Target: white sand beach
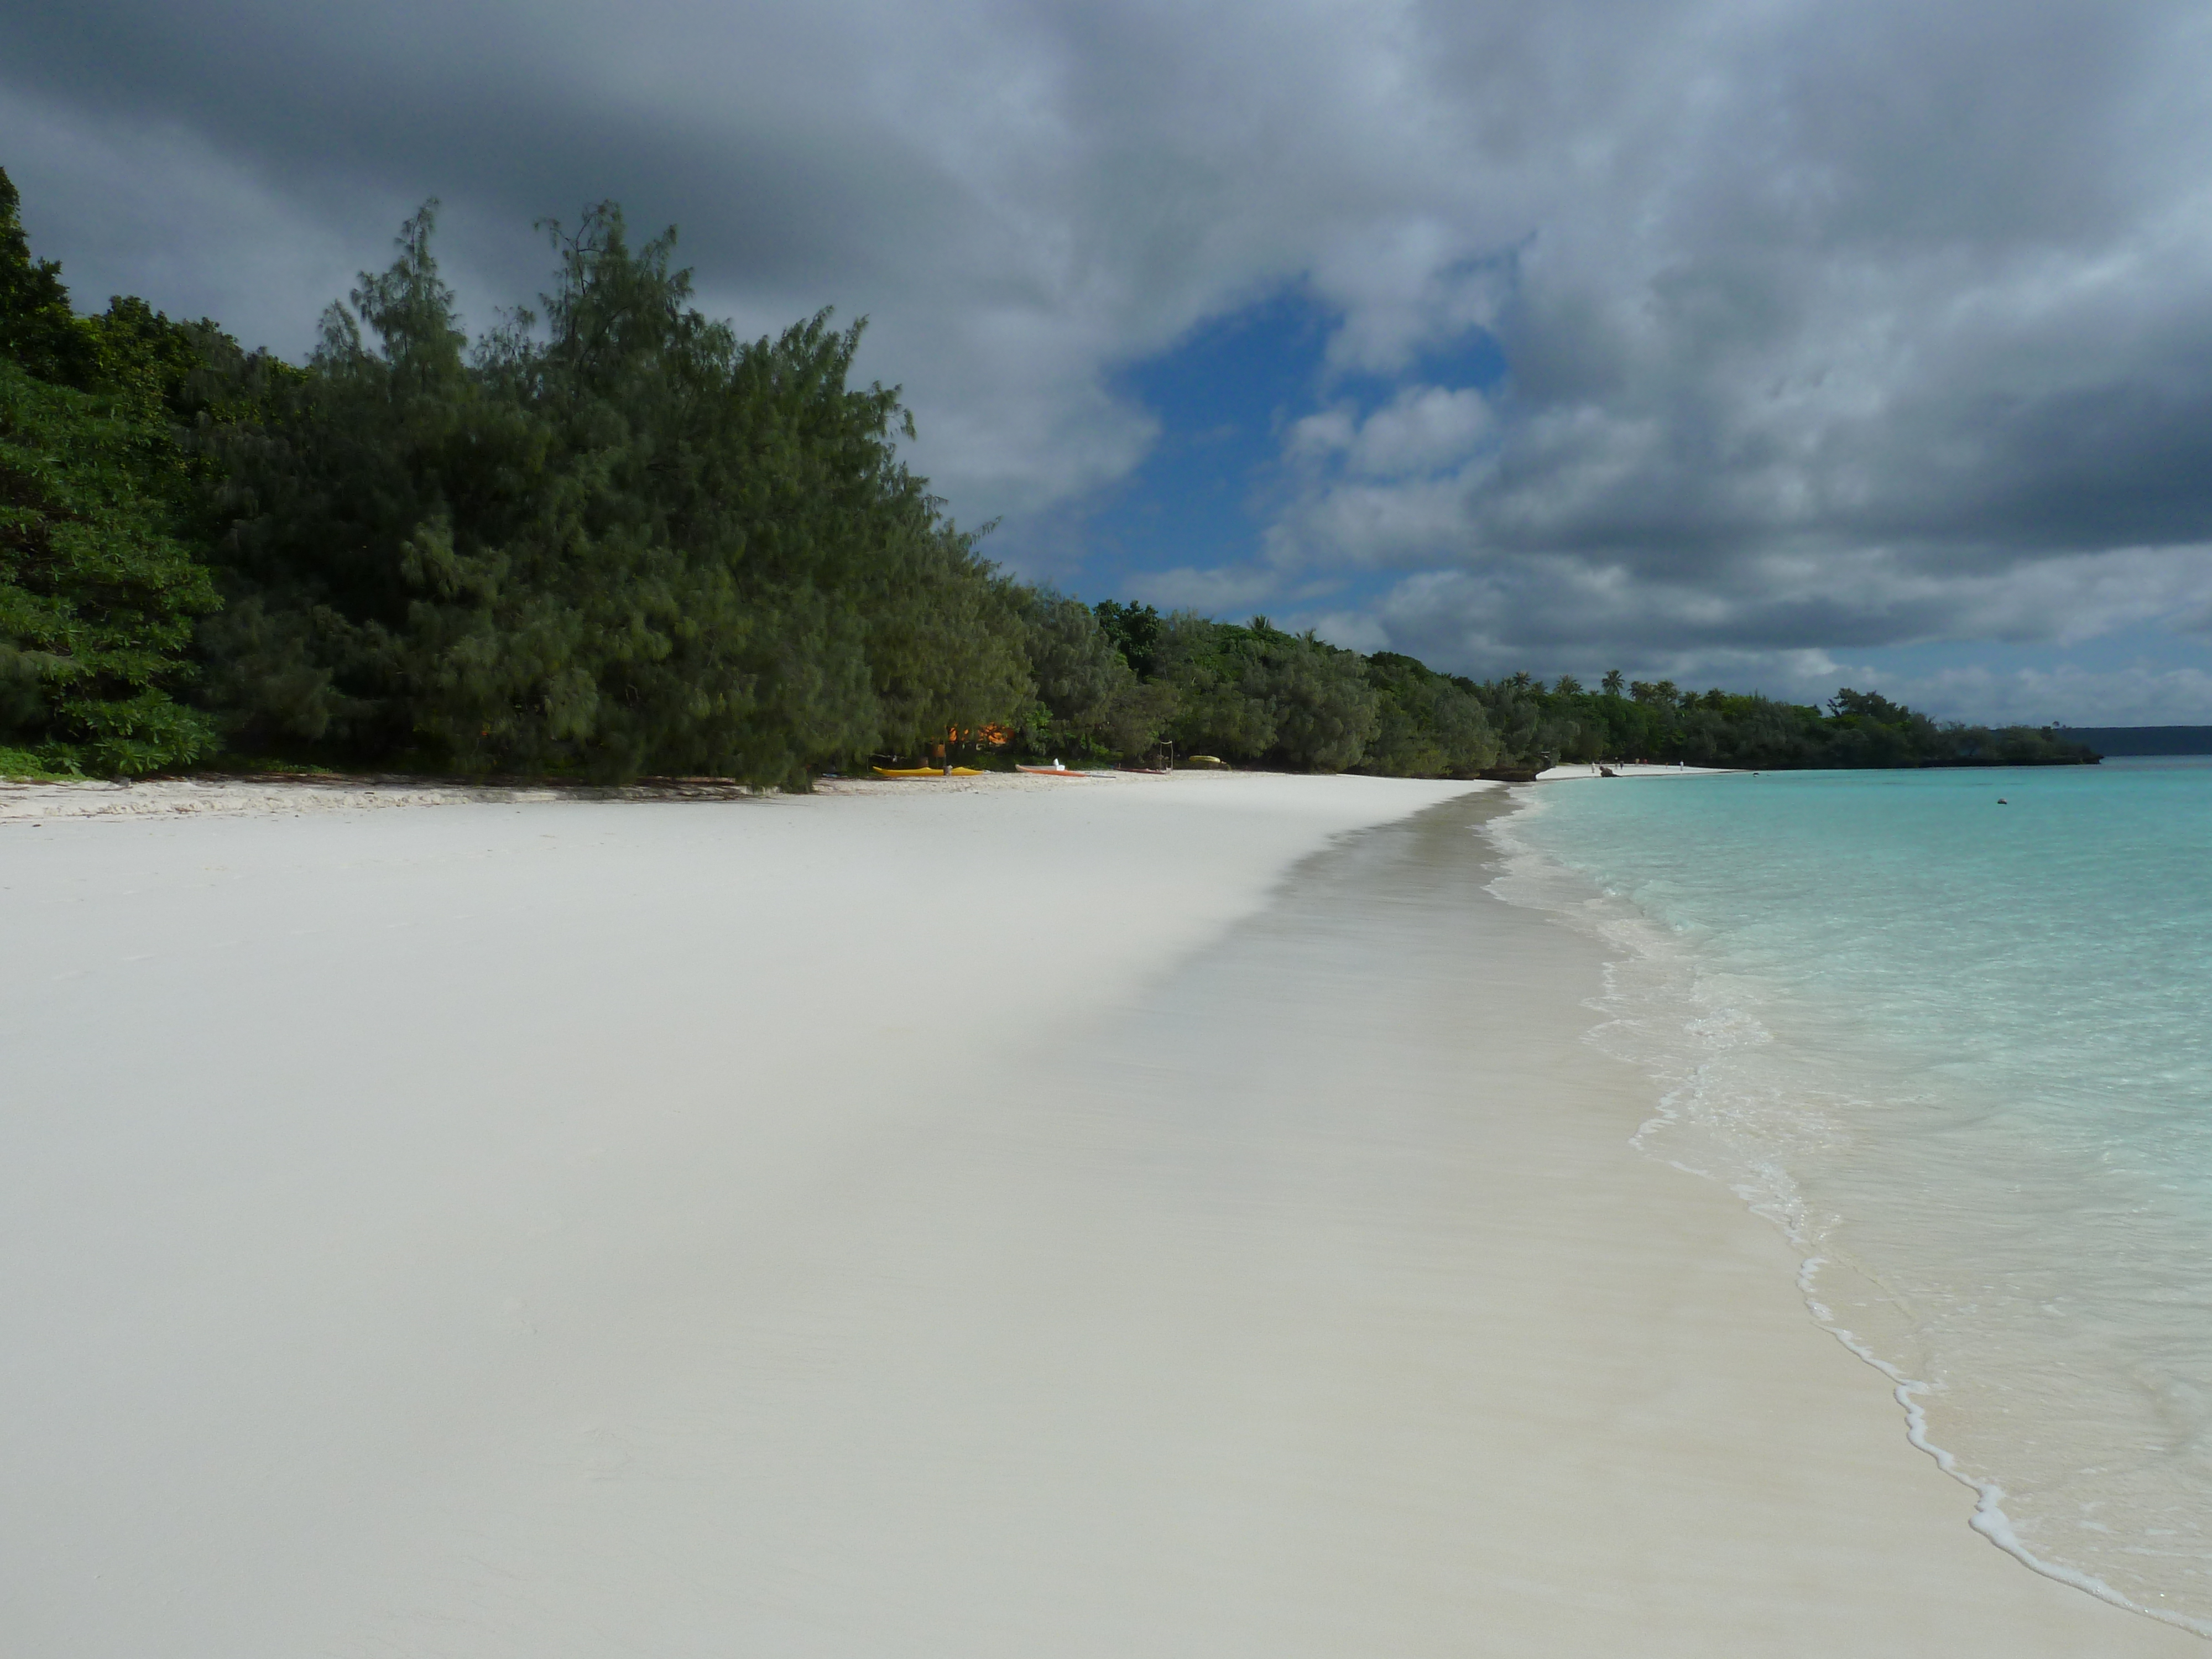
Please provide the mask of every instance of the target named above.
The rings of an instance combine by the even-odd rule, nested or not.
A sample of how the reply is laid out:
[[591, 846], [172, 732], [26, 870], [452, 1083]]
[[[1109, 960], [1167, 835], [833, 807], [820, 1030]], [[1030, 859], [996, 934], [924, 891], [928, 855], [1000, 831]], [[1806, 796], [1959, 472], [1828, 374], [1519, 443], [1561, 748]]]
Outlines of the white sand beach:
[[1691, 766], [1684, 764], [1634, 762], [1565, 763], [1537, 773], [1537, 781], [1546, 782], [1607, 778], [1687, 778], [1724, 775], [1735, 769]]
[[0, 792], [0, 1651], [15, 1659], [726, 1659], [1866, 1655], [2116, 1656], [2203, 1651], [2195, 1638], [2031, 1573], [1968, 1529], [1973, 1495], [1911, 1448], [1887, 1382], [1811, 1322], [1784, 1240], [1725, 1191], [1634, 1151], [1649, 1085], [1581, 1042], [1601, 969], [1591, 941], [1492, 898], [1476, 821], [1504, 792], [1383, 779], [1187, 776], [841, 786], [815, 798], [615, 799], [272, 785]]

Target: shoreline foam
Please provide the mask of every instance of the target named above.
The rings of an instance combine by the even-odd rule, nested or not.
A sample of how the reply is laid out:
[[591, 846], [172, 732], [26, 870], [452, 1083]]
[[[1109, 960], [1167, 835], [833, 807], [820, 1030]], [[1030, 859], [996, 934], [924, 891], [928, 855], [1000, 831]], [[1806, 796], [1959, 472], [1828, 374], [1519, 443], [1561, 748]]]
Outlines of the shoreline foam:
[[[1737, 977], [1742, 970], [1708, 961], [1694, 927], [1686, 939], [1627, 897], [1596, 885], [1503, 822], [1492, 830], [1504, 854], [1498, 896], [1553, 917], [1599, 944], [1607, 958], [1600, 1009], [1607, 1017], [1588, 1040], [1652, 1077], [1659, 1107], [1633, 1137], [1640, 1149], [1674, 1168], [1720, 1182], [1778, 1231], [1802, 1256], [1796, 1279], [1810, 1316], [1850, 1352], [1883, 1376], [1903, 1416], [1905, 1439], [1976, 1498], [1970, 1525], [1993, 1545], [2033, 1571], [2121, 1608], [2201, 1636], [2212, 1636], [2212, 1623], [2125, 1591], [2092, 1571], [2036, 1549], [2015, 1527], [2002, 1480], [1972, 1468], [1930, 1419], [1927, 1402], [1945, 1397], [1945, 1386], [1916, 1372], [1905, 1347], [1942, 1334], [1899, 1321], [1897, 1285], [1873, 1281], [1836, 1250], [1838, 1231], [1852, 1218], [1832, 1210], [1838, 1197], [1816, 1177], [1811, 1195], [1800, 1189], [1796, 1171], [1823, 1167], [1868, 1126], [1826, 1119], [1829, 1104], [1856, 1105], [1849, 1090], [1870, 1086], [1867, 1079], [1823, 1080], [1784, 1045], [1760, 1073], [1730, 1070], [1778, 1041], [1760, 1023], [1763, 1000], [1772, 998]], [[1760, 1092], [1794, 1079], [1797, 1091], [1770, 1101]], [[2019, 1435], [2034, 1435], [2031, 1423], [2009, 1425]]]

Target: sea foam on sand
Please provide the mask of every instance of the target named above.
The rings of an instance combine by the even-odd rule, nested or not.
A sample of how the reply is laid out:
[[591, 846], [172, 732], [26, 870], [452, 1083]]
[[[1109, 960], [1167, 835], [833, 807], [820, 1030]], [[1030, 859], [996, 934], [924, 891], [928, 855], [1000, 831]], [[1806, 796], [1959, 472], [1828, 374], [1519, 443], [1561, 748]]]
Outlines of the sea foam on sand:
[[537, 801], [0, 823], [0, 1030], [7, 1084], [0, 1151], [0, 1650], [30, 1659], [800, 1656], [2101, 1654], [2196, 1650], [2191, 1638], [2031, 1575], [1967, 1531], [1972, 1497], [1909, 1449], [1882, 1381], [1806, 1319], [1781, 1241], [1722, 1191], [1634, 1152], [1647, 1085], [1580, 1042], [1600, 966], [1589, 942], [1492, 899], [1478, 822], [1503, 796], [1390, 780], [1186, 777], [861, 787], [815, 799]]

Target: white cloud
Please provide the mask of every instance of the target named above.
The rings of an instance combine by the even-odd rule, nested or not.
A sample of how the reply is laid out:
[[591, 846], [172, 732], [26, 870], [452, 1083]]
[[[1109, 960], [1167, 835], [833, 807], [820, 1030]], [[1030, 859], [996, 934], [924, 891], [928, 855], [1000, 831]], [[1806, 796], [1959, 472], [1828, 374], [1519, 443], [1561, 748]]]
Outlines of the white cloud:
[[1310, 273], [1315, 290], [1342, 313], [1343, 323], [1329, 342], [1328, 359], [1335, 368], [1389, 374], [1403, 370], [1418, 352], [1456, 341], [1473, 329], [1493, 327], [1510, 292], [1510, 270], [1497, 248], [1472, 240], [1466, 227], [1417, 214], [1396, 222], [1379, 222], [1368, 235], [1352, 235], [1318, 251]]
[[1960, 667], [1918, 676], [1890, 678], [1879, 688], [1887, 694], [1952, 718], [1980, 723], [2063, 723], [2079, 726], [2212, 724], [2212, 675], [2196, 668], [2162, 668], [2142, 665], [2105, 672], [2063, 665], [2052, 668], [2020, 668], [1999, 672], [1979, 667]]
[[1479, 392], [1437, 386], [1411, 386], [1401, 391], [1391, 403], [1366, 418], [1360, 425], [1346, 458], [1352, 470], [1370, 477], [1395, 478], [1431, 474], [1463, 464], [1494, 435], [1495, 423], [1490, 407]]
[[1846, 558], [1770, 556], [1747, 562], [1727, 592], [1707, 581], [1657, 579], [1627, 567], [1560, 555], [1502, 556], [1472, 567], [1419, 573], [1397, 582], [1374, 607], [1395, 647], [1473, 672], [1589, 671], [1597, 663], [1702, 683], [1832, 689], [1838, 674], [1850, 672], [1851, 655], [1875, 647], [1965, 636], [1993, 641], [2074, 643], [2212, 607], [2212, 549], [2196, 547], [2063, 556], [2012, 569], [1936, 570], [1879, 550]]
[[[534, 289], [545, 258], [528, 221], [613, 194], [646, 226], [679, 219], [708, 302], [764, 330], [827, 303], [873, 318], [863, 370], [905, 385], [924, 428], [917, 459], [963, 515], [1059, 526], [1146, 455], [1158, 428], [1115, 378], [1201, 323], [1291, 286], [1334, 309], [1322, 406], [1289, 422], [1266, 568], [1173, 572], [1152, 590], [1243, 604], [1378, 567], [1415, 576], [1369, 616], [1399, 640], [1459, 641], [1465, 665], [1583, 641], [1754, 664], [1917, 639], [2075, 640], [2128, 625], [2206, 626], [2212, 499], [2212, 42], [2195, 0], [2058, 4], [1570, 0], [1447, 7], [1427, 0], [1237, 0], [1180, 9], [1117, 0], [643, 0], [617, 10], [550, 0], [528, 17], [405, 0], [372, 9], [222, 7], [204, 0], [107, 0], [0, 15], [0, 137], [34, 233], [91, 297], [120, 288], [295, 345], [416, 199], [445, 198], [456, 275], [476, 313]], [[1481, 330], [1498, 343], [1507, 375], [1477, 394], [1437, 366]]]
[[1225, 568], [1202, 570], [1185, 568], [1139, 575], [1129, 583], [1133, 598], [1165, 611], [1192, 610], [1215, 616], [1248, 614], [1267, 602], [1281, 590], [1276, 574], [1265, 568]]
[[1309, 627], [1325, 641], [1344, 648], [1368, 653], [1389, 648], [1389, 632], [1377, 617], [1365, 611], [1328, 611], [1297, 623], [1300, 630]]

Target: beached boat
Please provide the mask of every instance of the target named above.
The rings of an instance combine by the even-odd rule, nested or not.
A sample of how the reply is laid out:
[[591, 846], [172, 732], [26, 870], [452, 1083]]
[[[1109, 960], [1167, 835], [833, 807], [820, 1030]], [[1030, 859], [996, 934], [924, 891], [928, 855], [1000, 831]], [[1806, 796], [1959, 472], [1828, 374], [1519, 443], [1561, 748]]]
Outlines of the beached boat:
[[1057, 761], [1049, 765], [1017, 763], [1016, 770], [1029, 775], [1076, 778], [1085, 776], [1084, 773], [1068, 769]]
[[878, 776], [890, 779], [916, 780], [946, 777], [969, 777], [981, 775], [981, 769], [962, 767], [889, 768], [878, 766], [872, 769]]

